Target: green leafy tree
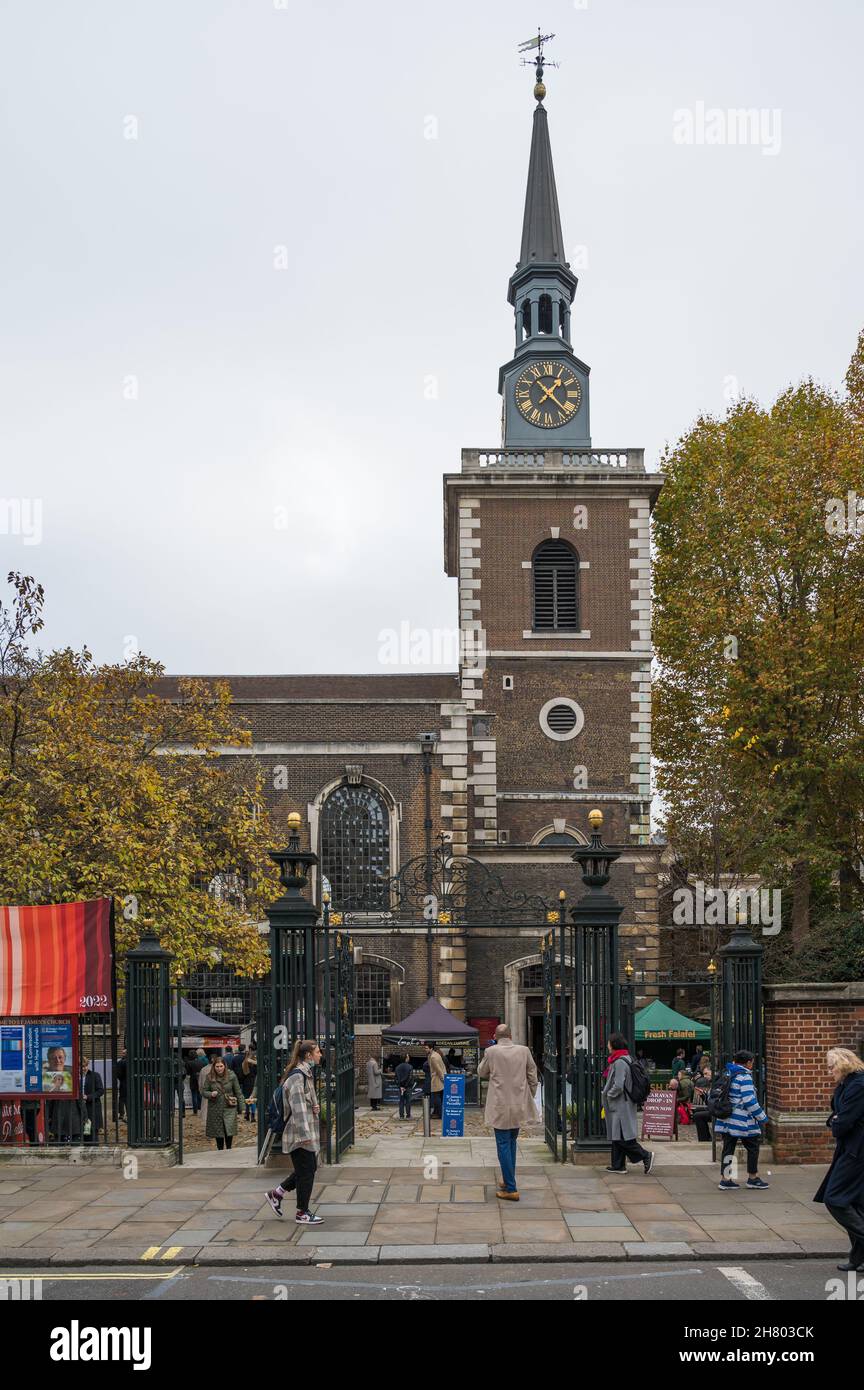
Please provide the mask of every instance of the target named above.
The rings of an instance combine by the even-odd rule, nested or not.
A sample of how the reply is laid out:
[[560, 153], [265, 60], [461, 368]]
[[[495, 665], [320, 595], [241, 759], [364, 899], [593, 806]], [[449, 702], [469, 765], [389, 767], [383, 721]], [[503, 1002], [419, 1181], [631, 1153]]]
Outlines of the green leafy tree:
[[809, 928], [813, 884], [834, 883], [840, 908], [861, 900], [862, 827], [864, 823], [864, 516], [856, 517], [856, 498], [864, 495], [863, 335], [842, 398], [809, 380], [786, 391], [766, 410], [750, 399], [735, 404], [723, 420], [702, 416], [664, 459], [666, 482], [655, 513], [655, 644], [659, 661], [654, 742], [669, 837], [683, 859], [709, 866], [714, 874], [760, 872], [770, 884], [791, 888], [790, 932], [795, 946], [802, 946]]
[[[276, 896], [277, 876], [266, 850], [274, 842], [265, 808], [261, 770], [245, 758], [218, 755], [219, 745], [249, 746], [250, 734], [236, 723], [227, 685], [191, 680], [180, 682], [180, 699], [171, 703], [152, 691], [164, 668], [142, 655], [124, 665], [96, 665], [89, 651], [34, 652], [31, 642], [42, 627], [43, 591], [30, 577], [12, 574], [13, 601], [0, 607], [0, 901], [10, 904], [37, 904], [107, 896], [115, 898], [118, 955], [138, 942], [142, 917], [152, 917], [163, 945], [175, 954], [177, 974], [211, 961], [215, 949], [226, 964], [247, 975], [264, 973], [267, 947], [257, 928], [265, 904]], [[181, 744], [194, 752], [171, 752]]]

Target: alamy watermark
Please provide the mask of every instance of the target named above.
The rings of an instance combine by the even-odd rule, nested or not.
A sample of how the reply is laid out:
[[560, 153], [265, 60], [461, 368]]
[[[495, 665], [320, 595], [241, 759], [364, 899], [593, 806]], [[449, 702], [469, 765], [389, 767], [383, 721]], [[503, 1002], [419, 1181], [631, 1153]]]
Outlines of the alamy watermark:
[[485, 670], [487, 653], [486, 634], [482, 628], [425, 629], [412, 627], [409, 621], [403, 619], [398, 628], [380, 629], [378, 636], [378, 663], [385, 666], [452, 667], [471, 668], [478, 671]]
[[762, 936], [776, 936], [781, 928], [781, 890], [764, 888], [728, 889], [708, 887], [698, 879], [694, 886], [679, 887], [673, 891], [672, 923], [676, 926], [734, 926], [742, 922], [761, 926]]
[[43, 504], [41, 498], [0, 498], [0, 535], [20, 536], [24, 545], [40, 545], [43, 538]]
[[703, 101], [698, 101], [693, 108], [678, 108], [673, 113], [673, 139], [676, 144], [691, 146], [751, 146], [760, 148], [763, 156], [775, 157], [780, 154], [782, 115], [780, 108], [729, 108], [707, 107]]
[[825, 510], [825, 529], [830, 536], [864, 536], [864, 497], [859, 497], [855, 490], [849, 490], [845, 498], [831, 498], [827, 500]]

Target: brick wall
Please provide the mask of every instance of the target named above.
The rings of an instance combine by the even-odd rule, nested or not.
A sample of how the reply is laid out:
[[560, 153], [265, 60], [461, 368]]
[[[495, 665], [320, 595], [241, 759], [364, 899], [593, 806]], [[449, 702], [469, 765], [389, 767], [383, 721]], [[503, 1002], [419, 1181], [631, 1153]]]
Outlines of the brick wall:
[[845, 1046], [864, 1056], [864, 982], [853, 983], [768, 985], [765, 989], [766, 1107], [770, 1117], [774, 1155], [777, 1162], [810, 1163], [830, 1161], [834, 1143], [825, 1125], [833, 1087], [827, 1073], [825, 1054], [831, 1046]]

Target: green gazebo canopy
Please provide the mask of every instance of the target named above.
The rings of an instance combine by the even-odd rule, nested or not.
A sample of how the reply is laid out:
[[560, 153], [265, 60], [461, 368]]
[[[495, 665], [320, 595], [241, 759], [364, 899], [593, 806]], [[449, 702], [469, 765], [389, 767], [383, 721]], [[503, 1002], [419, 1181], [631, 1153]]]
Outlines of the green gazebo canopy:
[[711, 1028], [696, 1020], [687, 1017], [670, 1008], [659, 1000], [655, 1000], [635, 1015], [635, 1038], [639, 1041], [671, 1041], [680, 1039], [704, 1041], [711, 1038]]

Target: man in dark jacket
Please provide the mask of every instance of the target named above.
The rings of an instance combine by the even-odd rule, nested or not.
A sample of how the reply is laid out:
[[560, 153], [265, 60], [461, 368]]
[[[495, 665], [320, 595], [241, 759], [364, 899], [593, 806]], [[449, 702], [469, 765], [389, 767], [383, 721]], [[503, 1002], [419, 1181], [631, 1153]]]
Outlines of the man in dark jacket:
[[406, 1053], [395, 1069], [395, 1079], [399, 1089], [399, 1115], [400, 1119], [404, 1118], [411, 1119], [411, 1098], [413, 1087], [414, 1070], [410, 1060], [410, 1056]]
[[831, 1048], [827, 1055], [828, 1071], [836, 1086], [832, 1100], [832, 1113], [827, 1122], [836, 1141], [836, 1147], [830, 1167], [813, 1201], [824, 1202], [833, 1218], [845, 1228], [851, 1239], [851, 1249], [848, 1261], [837, 1266], [842, 1271], [864, 1272], [864, 1062], [848, 1048]]

